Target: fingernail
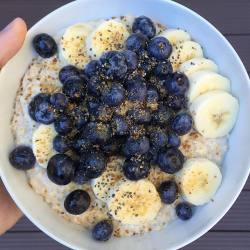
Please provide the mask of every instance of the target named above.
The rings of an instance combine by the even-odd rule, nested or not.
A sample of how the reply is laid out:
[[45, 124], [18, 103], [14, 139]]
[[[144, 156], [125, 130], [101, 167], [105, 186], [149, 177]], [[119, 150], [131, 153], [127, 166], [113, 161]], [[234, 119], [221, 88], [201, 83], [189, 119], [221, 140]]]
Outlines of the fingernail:
[[8, 30], [12, 29], [12, 28], [15, 24], [16, 19], [13, 20], [13, 21], [6, 26], [3, 30], [4, 31], [8, 31]]

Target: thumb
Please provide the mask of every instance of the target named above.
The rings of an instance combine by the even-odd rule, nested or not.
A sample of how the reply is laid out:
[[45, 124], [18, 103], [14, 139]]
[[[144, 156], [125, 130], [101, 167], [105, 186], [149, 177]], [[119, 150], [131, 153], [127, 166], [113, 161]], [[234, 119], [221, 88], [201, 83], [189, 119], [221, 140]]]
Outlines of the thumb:
[[24, 21], [20, 18], [17, 18], [9, 24], [5, 29], [0, 32], [0, 68], [4, 66], [8, 61], [10, 59], [15, 55], [22, 46], [27, 32], [27, 27]]

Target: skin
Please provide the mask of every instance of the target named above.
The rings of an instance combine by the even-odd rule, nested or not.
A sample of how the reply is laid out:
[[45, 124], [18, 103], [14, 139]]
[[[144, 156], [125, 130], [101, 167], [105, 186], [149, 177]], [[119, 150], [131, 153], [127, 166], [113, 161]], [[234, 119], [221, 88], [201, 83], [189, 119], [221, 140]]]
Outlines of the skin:
[[[27, 27], [24, 21], [20, 18], [16, 18], [15, 20], [10, 23], [7, 27], [0, 32], [0, 68], [2, 68], [19, 50], [22, 46], [27, 32]], [[22, 212], [20, 211], [12, 200], [1, 181], [0, 179], [0, 222], [1, 220], [0, 227], [0, 235], [4, 234], [8, 230], [22, 217]]]

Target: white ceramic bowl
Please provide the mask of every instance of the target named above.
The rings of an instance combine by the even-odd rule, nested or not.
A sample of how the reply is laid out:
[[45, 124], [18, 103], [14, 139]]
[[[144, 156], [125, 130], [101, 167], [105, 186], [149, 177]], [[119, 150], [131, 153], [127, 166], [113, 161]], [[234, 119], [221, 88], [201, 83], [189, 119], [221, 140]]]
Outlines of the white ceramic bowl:
[[[36, 24], [29, 32], [25, 43], [19, 54], [8, 63], [1, 73], [0, 80], [0, 118], [1, 122], [0, 133], [0, 159], [1, 165], [0, 170], [2, 179], [13, 199], [29, 219], [44, 232], [61, 243], [73, 249], [98, 250], [118, 249], [123, 250], [131, 249], [138, 250], [150, 250], [177, 249], [193, 241], [205, 233], [220, 220], [222, 216], [226, 213], [238, 196], [249, 174], [250, 148], [250, 134], [249, 130], [250, 118], [250, 98], [249, 79], [246, 71], [237, 54], [225, 38], [210, 24], [196, 13], [174, 2], [165, 0], [142, 0], [138, 1], [130, 0], [83, 0], [71, 3], [55, 11]], [[214, 201], [205, 206], [196, 209], [195, 214], [191, 220], [187, 222], [176, 221], [162, 231], [129, 238], [113, 239], [106, 243], [98, 243], [93, 241], [88, 233], [80, 228], [61, 219], [39, 196], [35, 194], [26, 182], [25, 174], [12, 168], [8, 161], [8, 154], [13, 145], [13, 141], [10, 129], [10, 122], [15, 95], [21, 78], [34, 55], [31, 45], [31, 41], [35, 34], [45, 32], [54, 35], [60, 30], [74, 23], [94, 19], [129, 14], [139, 15], [143, 14], [153, 18], [170, 27], [180, 27], [189, 31], [192, 35], [193, 39], [199, 42], [203, 46], [206, 56], [214, 60], [219, 66], [220, 72], [230, 78], [232, 82], [232, 92], [240, 100], [240, 109], [238, 121], [230, 137], [229, 149], [222, 169], [223, 175], [222, 185], [214, 198]]]

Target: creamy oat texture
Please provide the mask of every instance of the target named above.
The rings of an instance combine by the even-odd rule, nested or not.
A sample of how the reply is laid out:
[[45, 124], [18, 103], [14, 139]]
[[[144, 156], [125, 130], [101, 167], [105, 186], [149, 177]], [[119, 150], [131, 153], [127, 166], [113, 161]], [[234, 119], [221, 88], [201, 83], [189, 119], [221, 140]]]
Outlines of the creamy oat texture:
[[[77, 185], [73, 183], [65, 186], [60, 186], [56, 185], [49, 180], [45, 169], [36, 164], [35, 168], [27, 172], [28, 182], [37, 194], [41, 195], [44, 200], [61, 216], [67, 220], [80, 225], [86, 228], [90, 228], [100, 220], [110, 217], [107, 206], [105, 202], [95, 197], [90, 184], [81, 185]], [[33, 60], [26, 72], [22, 80], [17, 94], [11, 126], [16, 145], [23, 144], [32, 146], [32, 137], [38, 126], [29, 116], [27, 108], [29, 103], [34, 96], [41, 92], [47, 92], [52, 93], [61, 89], [61, 85], [58, 78], [59, 70], [62, 64], [61, 60], [57, 56], [46, 60], [39, 57]], [[181, 150], [187, 158], [194, 157], [204, 157], [214, 161], [218, 164], [222, 163], [224, 155], [227, 149], [227, 138], [215, 139], [205, 139], [196, 132], [192, 132], [182, 137], [182, 143]], [[161, 208], [157, 216], [153, 220], [141, 225], [128, 225], [122, 224], [118, 221], [114, 221], [114, 235], [118, 237], [140, 234], [154, 230], [160, 230], [172, 220], [175, 218], [174, 204], [170, 205], [162, 204]], [[85, 190], [90, 194], [91, 200], [91, 204], [88, 210], [82, 214], [77, 216], [68, 214], [64, 208], [63, 202], [68, 193], [76, 189], [81, 189]], [[170, 179], [174, 177], [163, 172], [158, 168], [153, 166], [150, 174], [148, 178], [157, 188], [162, 181]], [[112, 174], [112, 169], [117, 169], [117, 166], [120, 166], [123, 160], [118, 158], [112, 157], [109, 162], [107, 170]], [[128, 18], [127, 24], [131, 29], [131, 18]], [[125, 22], [127, 18], [123, 17], [122, 21]], [[159, 32], [162, 28], [158, 25]], [[121, 178], [118, 176], [117, 181]]]

